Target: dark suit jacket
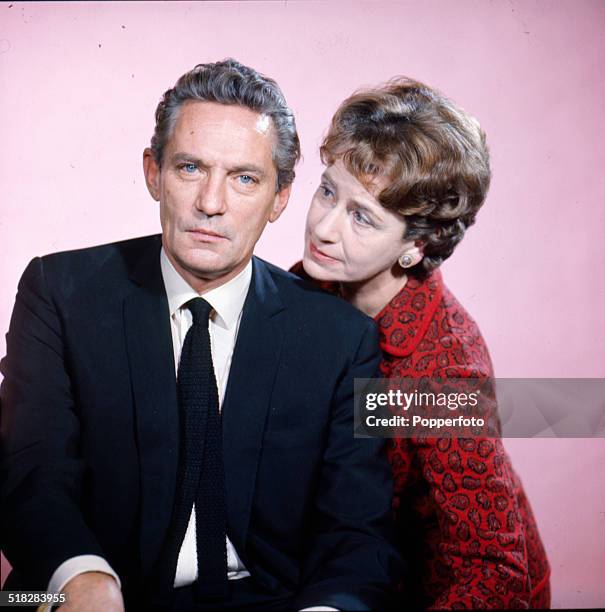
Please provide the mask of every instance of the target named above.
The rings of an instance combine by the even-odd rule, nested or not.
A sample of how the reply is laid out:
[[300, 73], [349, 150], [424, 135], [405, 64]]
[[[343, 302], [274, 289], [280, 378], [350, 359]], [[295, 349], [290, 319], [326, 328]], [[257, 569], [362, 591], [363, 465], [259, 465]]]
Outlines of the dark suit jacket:
[[[7, 340], [7, 355], [1, 363], [2, 441], [1, 485], [3, 549], [25, 588], [44, 589], [54, 570], [69, 557], [84, 554], [102, 555], [120, 575], [127, 603], [151, 589], [150, 581], [171, 519], [178, 463], [179, 431], [175, 375], [168, 305], [159, 265], [160, 235], [33, 259], [21, 279]], [[374, 376], [380, 359], [375, 323], [344, 302], [316, 290], [293, 275], [255, 258], [251, 287], [245, 303], [223, 407], [223, 423], [229, 536], [255, 581], [276, 593], [296, 593], [296, 606], [327, 604], [343, 610], [383, 606], [397, 559], [387, 539], [392, 488], [382, 441], [353, 438], [353, 378]]]

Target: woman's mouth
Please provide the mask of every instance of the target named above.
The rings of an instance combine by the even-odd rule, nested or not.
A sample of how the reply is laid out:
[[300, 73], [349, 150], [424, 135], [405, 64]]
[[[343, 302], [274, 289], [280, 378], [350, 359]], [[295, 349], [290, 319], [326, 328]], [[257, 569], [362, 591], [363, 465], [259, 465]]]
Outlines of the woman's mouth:
[[316, 261], [324, 263], [331, 263], [340, 261], [340, 260], [329, 255], [318, 248], [315, 245], [312, 241], [309, 241], [309, 253]]

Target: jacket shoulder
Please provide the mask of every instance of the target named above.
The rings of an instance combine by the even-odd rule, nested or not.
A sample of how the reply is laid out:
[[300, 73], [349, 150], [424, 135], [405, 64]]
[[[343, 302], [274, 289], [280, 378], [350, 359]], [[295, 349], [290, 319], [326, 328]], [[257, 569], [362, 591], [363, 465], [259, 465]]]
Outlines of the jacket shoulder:
[[161, 245], [161, 235], [152, 235], [112, 243], [48, 254], [32, 260], [23, 276], [30, 274], [39, 275], [52, 294], [68, 297], [79, 291], [105, 292], [109, 290], [113, 292], [119, 288], [121, 283], [126, 283], [134, 267], [142, 259], [154, 260], [156, 254], [159, 268], [159, 253]]
[[160, 247], [161, 243], [161, 235], [158, 234], [123, 240], [105, 244], [57, 252], [45, 255], [40, 258], [44, 265], [59, 267], [72, 264], [81, 264], [85, 263], [89, 264], [96, 261], [106, 261], [112, 258], [116, 258], [134, 256], [138, 253], [145, 251], [154, 246]]
[[315, 319], [323, 326], [329, 325], [346, 333], [348, 329], [350, 334], [356, 327], [365, 330], [369, 327], [375, 327], [374, 320], [344, 300], [326, 291], [313, 282], [307, 280], [293, 273], [282, 269], [272, 264], [262, 260], [258, 260], [266, 269], [272, 278], [288, 308], [292, 309], [303, 317]]

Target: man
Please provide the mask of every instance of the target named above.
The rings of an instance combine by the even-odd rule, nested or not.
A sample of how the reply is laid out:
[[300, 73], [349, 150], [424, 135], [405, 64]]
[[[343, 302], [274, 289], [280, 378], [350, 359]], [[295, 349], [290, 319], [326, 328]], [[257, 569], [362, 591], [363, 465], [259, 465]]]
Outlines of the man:
[[4, 550], [14, 569], [11, 588], [61, 590], [69, 596], [64, 611], [140, 609], [201, 609], [266, 610], [320, 606], [348, 611], [384, 606], [396, 558], [386, 539], [391, 493], [388, 468], [380, 441], [353, 439], [352, 412], [353, 378], [374, 376], [380, 358], [374, 323], [343, 302], [310, 288], [295, 277], [251, 256], [266, 223], [277, 220], [287, 205], [300, 148], [293, 117], [275, 82], [232, 60], [198, 66], [181, 77], [158, 105], [152, 146], [143, 153], [147, 189], [158, 203], [163, 234], [33, 259], [21, 279], [2, 364], [2, 529]]

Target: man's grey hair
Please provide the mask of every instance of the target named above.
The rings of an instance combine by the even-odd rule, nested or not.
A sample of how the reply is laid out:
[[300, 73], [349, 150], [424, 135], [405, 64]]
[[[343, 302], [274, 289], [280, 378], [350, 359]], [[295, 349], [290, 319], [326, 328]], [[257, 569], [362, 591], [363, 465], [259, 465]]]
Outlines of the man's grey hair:
[[206, 101], [229, 105], [239, 105], [266, 116], [272, 120], [276, 141], [273, 152], [273, 158], [277, 171], [277, 191], [293, 183], [295, 176], [294, 168], [300, 157], [300, 145], [293, 113], [287, 105], [281, 90], [275, 81], [230, 58], [220, 62], [200, 64], [180, 77], [174, 87], [165, 92], [156, 110], [156, 126], [151, 142], [151, 147], [155, 161], [161, 168], [164, 149], [173, 132], [177, 120], [180, 107], [188, 100]]

